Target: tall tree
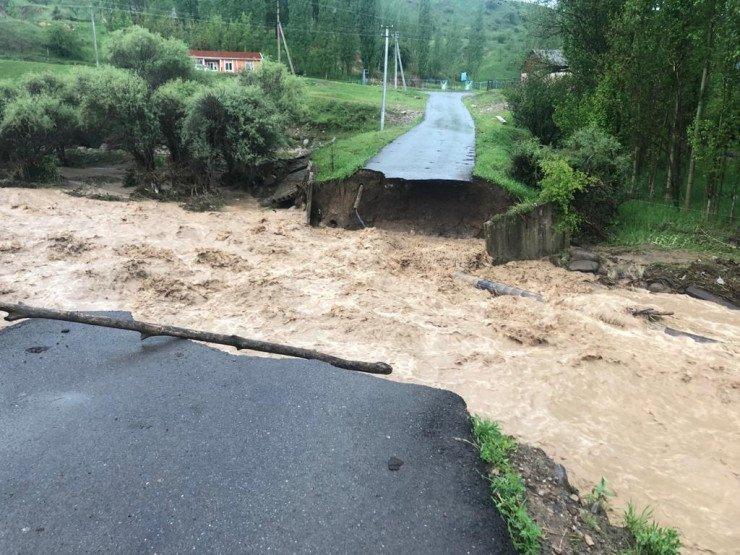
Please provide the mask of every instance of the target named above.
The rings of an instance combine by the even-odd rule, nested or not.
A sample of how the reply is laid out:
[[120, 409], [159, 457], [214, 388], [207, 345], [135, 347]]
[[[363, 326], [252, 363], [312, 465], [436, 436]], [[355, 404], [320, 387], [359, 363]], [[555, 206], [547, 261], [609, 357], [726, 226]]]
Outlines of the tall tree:
[[371, 74], [375, 71], [376, 64], [379, 59], [379, 40], [380, 32], [378, 18], [378, 0], [359, 0], [357, 6], [357, 29], [359, 37], [359, 42], [360, 54], [364, 68]]
[[428, 68], [430, 43], [433, 32], [433, 23], [431, 15], [431, 7], [430, 0], [420, 0], [419, 5], [419, 9], [417, 31], [418, 35], [417, 42], [417, 63], [419, 75], [423, 77], [428, 73]]
[[466, 61], [468, 73], [476, 77], [485, 53], [486, 41], [486, 37], [484, 25], [485, 21], [485, 4], [481, 1], [474, 12], [470, 27], [470, 32], [468, 38], [468, 43], [466, 49]]

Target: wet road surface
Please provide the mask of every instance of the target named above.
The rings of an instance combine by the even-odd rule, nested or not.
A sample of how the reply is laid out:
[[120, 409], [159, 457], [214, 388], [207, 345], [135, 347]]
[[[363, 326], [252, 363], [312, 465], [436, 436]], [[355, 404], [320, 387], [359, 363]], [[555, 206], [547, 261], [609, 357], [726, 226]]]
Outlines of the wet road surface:
[[505, 525], [493, 507], [483, 467], [473, 446], [468, 413], [463, 400], [452, 392], [416, 385], [398, 383], [309, 361], [237, 356], [193, 342], [167, 338], [140, 339], [137, 333], [67, 323], [35, 320], [21, 322], [0, 332], [0, 553], [120, 552], [124, 553], [247, 552], [513, 553]]
[[430, 94], [423, 122], [385, 147], [382, 151], [368, 162], [366, 169], [382, 172], [388, 179], [421, 180], [471, 181], [475, 157], [475, 131], [473, 119], [462, 101], [463, 93], [434, 92]]

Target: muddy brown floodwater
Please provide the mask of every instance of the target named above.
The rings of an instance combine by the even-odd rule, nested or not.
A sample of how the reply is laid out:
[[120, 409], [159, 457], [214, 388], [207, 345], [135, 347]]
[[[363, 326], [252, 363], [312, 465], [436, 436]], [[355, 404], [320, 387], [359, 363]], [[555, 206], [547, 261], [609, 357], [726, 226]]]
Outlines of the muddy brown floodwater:
[[[129, 309], [137, 318], [312, 347], [350, 358], [388, 361], [396, 367], [392, 379], [451, 389], [465, 398], [471, 412], [491, 417], [523, 442], [537, 445], [566, 466], [575, 485], [586, 492], [604, 475], [615, 491], [613, 521], [628, 500], [654, 507], [659, 522], [679, 527], [688, 551], [733, 552], [740, 543], [740, 389], [738, 312], [684, 296], [604, 288], [585, 275], [567, 272], [542, 261], [489, 266], [480, 240], [440, 238], [371, 229], [358, 232], [305, 227], [303, 212], [263, 210], [252, 200], [237, 201], [221, 213], [188, 213], [175, 205], [150, 202], [106, 202], [72, 197], [58, 190], [0, 189], [0, 298], [58, 309]], [[548, 303], [510, 297], [495, 298], [452, 280], [453, 271], [463, 271], [543, 293]], [[664, 325], [718, 339], [721, 343], [706, 345], [664, 334], [661, 325], [630, 316], [628, 308], [648, 306], [675, 312]]]

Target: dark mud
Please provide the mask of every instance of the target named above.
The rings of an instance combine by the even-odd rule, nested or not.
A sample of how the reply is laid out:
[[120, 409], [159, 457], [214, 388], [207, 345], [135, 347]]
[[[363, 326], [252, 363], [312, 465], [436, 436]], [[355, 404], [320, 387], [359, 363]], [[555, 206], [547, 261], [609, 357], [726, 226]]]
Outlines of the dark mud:
[[382, 173], [369, 170], [361, 170], [347, 180], [313, 184], [308, 206], [310, 223], [315, 226], [338, 227], [349, 229], [360, 229], [364, 227], [403, 230], [425, 234], [455, 237], [465, 236], [482, 237], [484, 223], [493, 215], [504, 212], [514, 203], [513, 198], [500, 187], [481, 181], [466, 182], [433, 180], [429, 181], [408, 181], [396, 179], [386, 179]]

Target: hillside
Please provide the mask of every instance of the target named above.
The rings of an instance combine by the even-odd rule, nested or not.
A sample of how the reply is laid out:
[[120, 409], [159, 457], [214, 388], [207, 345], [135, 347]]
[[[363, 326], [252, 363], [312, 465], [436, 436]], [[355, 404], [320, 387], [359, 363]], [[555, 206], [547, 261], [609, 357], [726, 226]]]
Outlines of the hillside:
[[[376, 25], [392, 25], [401, 32], [401, 45], [409, 75], [451, 78], [466, 70], [477, 80], [516, 78], [519, 73], [523, 56], [527, 49], [554, 45], [542, 43], [533, 33], [536, 17], [546, 9], [530, 3], [507, 0], [381, 0], [377, 5]], [[227, 14], [218, 2], [201, 1], [199, 16], [179, 19], [180, 28], [172, 25], [173, 4], [171, 0], [144, 1], [146, 17], [117, 7], [113, 12], [110, 3], [103, 4], [96, 14], [98, 41], [103, 45], [109, 27], [121, 26], [122, 17], [129, 23], [136, 22], [163, 34], [175, 36], [203, 48], [260, 50], [270, 57], [275, 55], [271, 27], [274, 16], [265, 5], [253, 13], [232, 11]], [[91, 23], [88, 10], [72, 6], [70, 2], [10, 0], [0, 12], [0, 58], [46, 61], [72, 60], [91, 64], [94, 60]], [[284, 0], [287, 38], [293, 45], [293, 57], [300, 72], [319, 77], [356, 79], [363, 66], [346, 62], [346, 47], [362, 53], [363, 23], [355, 17], [343, 23], [336, 18], [349, 16], [348, 7], [325, 8], [313, 23], [313, 36], [302, 36], [299, 25], [289, 23], [291, 8], [294, 22], [299, 18], [300, 1]], [[482, 39], [474, 70], [470, 68], [468, 49], [474, 36], [472, 28], [482, 12]], [[419, 70], [420, 43], [428, 39], [429, 67], [425, 70]], [[375, 36], [374, 59], [369, 62], [372, 71], [379, 72], [381, 40]], [[423, 2], [428, 2], [429, 18], [420, 14]], [[359, 15], [364, 17], [362, 0], [355, 0]], [[348, 24], [357, 25], [357, 34], [348, 32]], [[335, 29], [333, 40], [327, 40], [328, 29]], [[241, 18], [246, 14], [246, 24]]]

